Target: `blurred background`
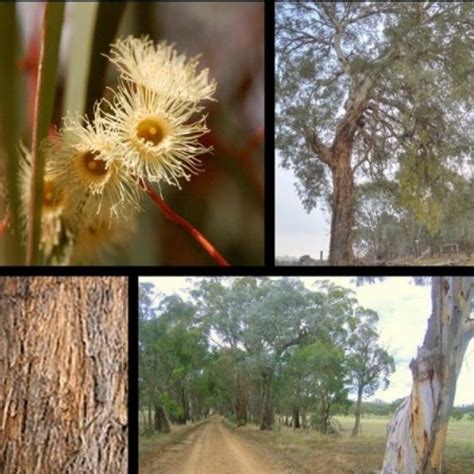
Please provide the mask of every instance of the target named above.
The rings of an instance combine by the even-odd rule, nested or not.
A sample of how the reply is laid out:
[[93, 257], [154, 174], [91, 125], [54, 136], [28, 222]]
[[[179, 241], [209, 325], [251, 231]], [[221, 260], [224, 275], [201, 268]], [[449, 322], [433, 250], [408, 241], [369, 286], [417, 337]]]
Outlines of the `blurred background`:
[[[166, 203], [201, 232], [232, 265], [258, 265], [264, 263], [264, 185], [263, 181], [264, 87], [264, 2], [124, 2], [98, 6], [96, 2], [67, 2], [61, 44], [59, 77], [52, 125], [60, 126], [62, 116], [79, 102], [73, 95], [79, 81], [87, 84], [87, 77], [81, 77], [80, 64], [84, 48], [91, 48], [93, 56], [106, 47], [100, 44], [102, 30], [105, 41], [116, 21], [115, 37], [148, 35], [156, 41], [164, 40], [175, 43], [178, 51], [190, 57], [200, 54], [200, 67], [209, 68], [210, 74], [217, 82], [216, 102], [205, 102], [210, 133], [202, 138], [203, 143], [214, 148], [213, 154], [202, 155], [204, 172], [187, 182], [181, 182], [182, 190], [163, 184], [162, 193]], [[215, 265], [213, 261], [190, 236], [174, 223], [165, 219], [160, 209], [145, 195], [143, 202], [144, 211], [139, 215], [136, 225], [129, 226], [125, 234], [118, 229], [105, 251], [93, 254], [93, 264], [117, 265]], [[31, 145], [34, 98], [44, 6], [44, 2], [17, 2], [17, 13], [19, 37], [16, 45], [19, 71], [19, 136], [27, 146]], [[114, 86], [118, 80], [112, 67], [107, 66], [103, 77], [90, 77], [88, 89], [96, 89], [96, 95], [103, 95], [103, 85]], [[12, 263], [7, 231], [3, 229], [1, 263]], [[84, 33], [87, 28], [96, 30], [90, 45], [86, 44]], [[2, 202], [1, 220], [4, 215], [6, 202]], [[5, 161], [6, 151], [2, 149], [0, 159]], [[90, 20], [95, 11], [97, 23]], [[101, 7], [109, 10], [97, 14]], [[3, 162], [0, 173], [5, 174]]]

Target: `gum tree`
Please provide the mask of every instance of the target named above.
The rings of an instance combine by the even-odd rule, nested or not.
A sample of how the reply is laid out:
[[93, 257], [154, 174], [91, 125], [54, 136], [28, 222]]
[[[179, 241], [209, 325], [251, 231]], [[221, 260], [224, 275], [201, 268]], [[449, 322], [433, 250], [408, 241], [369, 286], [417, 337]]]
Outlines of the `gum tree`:
[[198, 283], [193, 294], [197, 301], [202, 322], [208, 326], [217, 337], [220, 345], [236, 350], [245, 350], [249, 371], [257, 376], [260, 388], [260, 430], [268, 430], [272, 428], [274, 413], [272, 387], [277, 372], [289, 351], [293, 350], [312, 337], [324, 340], [330, 339], [336, 344], [346, 336], [346, 327], [353, 313], [354, 298], [350, 291], [326, 282], [321, 283], [315, 292], [308, 290], [301, 281], [295, 278], [270, 279], [246, 277], [235, 279], [212, 278], [203, 280]]
[[393, 357], [385, 350], [378, 345], [379, 334], [376, 329], [378, 320], [378, 316], [376, 312], [370, 309], [358, 308], [355, 313], [359, 324], [349, 337], [348, 342], [348, 358], [347, 365], [351, 380], [356, 391], [357, 395], [355, 414], [355, 424], [352, 432], [352, 436], [357, 436], [359, 432], [360, 424], [362, 397], [373, 395], [382, 383], [386, 388], [389, 383], [388, 377], [395, 369], [395, 365]]
[[443, 454], [450, 415], [453, 407], [457, 380], [469, 341], [474, 337], [474, 320], [471, 316], [474, 277], [438, 277], [432, 279], [432, 311], [423, 343], [419, 348], [416, 358], [409, 363], [413, 378], [412, 391], [397, 410], [390, 424], [382, 472], [386, 474], [400, 473], [409, 474], [422, 472], [427, 473], [441, 473], [443, 468]]
[[355, 262], [352, 245], [357, 181], [362, 179], [376, 181], [383, 176], [400, 181], [404, 205], [415, 213], [420, 221], [425, 221], [430, 232], [436, 232], [443, 201], [451, 189], [449, 181], [450, 171], [472, 152], [472, 140], [467, 132], [472, 121], [471, 113], [473, 94], [468, 78], [474, 74], [472, 51], [473, 7], [468, 3], [421, 2], [417, 3], [377, 2], [279, 2], [276, 8], [276, 108], [277, 148], [281, 154], [283, 167], [292, 168], [296, 175], [298, 192], [305, 208], [309, 211], [321, 200], [327, 204], [331, 213], [330, 261], [332, 265], [351, 264]]

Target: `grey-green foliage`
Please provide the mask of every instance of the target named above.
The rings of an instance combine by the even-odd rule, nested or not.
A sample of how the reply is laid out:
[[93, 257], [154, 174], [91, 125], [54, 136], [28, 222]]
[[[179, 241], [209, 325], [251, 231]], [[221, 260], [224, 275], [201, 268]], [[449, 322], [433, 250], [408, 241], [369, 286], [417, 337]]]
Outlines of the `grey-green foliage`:
[[377, 329], [378, 317], [377, 313], [373, 310], [362, 308], [356, 309], [357, 326], [348, 339], [348, 351], [347, 368], [350, 379], [356, 392], [360, 390], [362, 395], [369, 396], [373, 395], [380, 386], [386, 388], [389, 383], [389, 376], [395, 369], [395, 362], [393, 358], [384, 348], [380, 347], [378, 342], [379, 336]]
[[[311, 147], [311, 137], [315, 132], [326, 145], [331, 145], [338, 122], [345, 111], [343, 104], [369, 74], [374, 80], [369, 96], [369, 106], [365, 115], [365, 135], [361, 132], [356, 134], [353, 152], [353, 166], [361, 162], [359, 170], [366, 178], [384, 174], [393, 176], [394, 170], [402, 173], [402, 194], [405, 198], [404, 206], [413, 208], [421, 219], [432, 218], [434, 231], [437, 223], [438, 211], [447, 193], [446, 182], [449, 178], [449, 168], [472, 156], [472, 110], [474, 95], [472, 86], [474, 71], [473, 7], [472, 3], [430, 2], [417, 3], [393, 2], [278, 2], [276, 7], [276, 144], [282, 158], [282, 166], [293, 169], [298, 179], [298, 191], [306, 210], [312, 209], [321, 198], [330, 195], [331, 187], [326, 168]], [[346, 64], [339, 61], [334, 45], [337, 28], [335, 21], [340, 23], [341, 45]]]
[[318, 294], [313, 294], [306, 289], [300, 280], [294, 279], [271, 280], [267, 278], [257, 278], [247, 277], [236, 279], [208, 279], [200, 282], [195, 293], [200, 299], [200, 311], [203, 323], [209, 325], [223, 343], [235, 349], [242, 348], [250, 355], [256, 367], [274, 367], [276, 361], [285, 350], [299, 341], [319, 317], [318, 310]]
[[164, 405], [172, 419], [182, 422], [186, 420], [186, 411], [189, 400], [193, 399], [196, 411], [200, 409], [199, 403], [205, 403], [204, 385], [201, 380], [204, 375], [203, 370], [210, 356], [208, 349], [207, 335], [204, 330], [195, 324], [196, 307], [191, 303], [184, 301], [177, 295], [156, 298], [152, 283], [140, 283], [139, 315], [140, 319], [139, 334], [139, 382], [141, 403]]

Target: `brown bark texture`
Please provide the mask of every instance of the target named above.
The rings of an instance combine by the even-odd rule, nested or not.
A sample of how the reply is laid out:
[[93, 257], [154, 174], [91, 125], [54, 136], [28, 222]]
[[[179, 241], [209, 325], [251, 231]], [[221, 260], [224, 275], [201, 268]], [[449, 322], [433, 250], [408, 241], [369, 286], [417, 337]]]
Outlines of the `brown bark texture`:
[[432, 291], [432, 314], [428, 322], [428, 327], [423, 344], [418, 350], [417, 358], [410, 363], [413, 379], [413, 384], [411, 393], [396, 412], [390, 424], [382, 473], [395, 474], [441, 473], [443, 469], [443, 454], [449, 420], [454, 401], [457, 380], [469, 340], [473, 337], [472, 322], [470, 315], [473, 277], [441, 277], [433, 278]]
[[353, 172], [351, 166], [352, 143], [353, 137], [349, 136], [345, 137], [340, 137], [340, 141], [337, 146], [334, 152], [334, 165], [332, 170], [333, 180], [332, 214], [331, 219], [331, 231], [329, 257], [330, 265], [350, 265], [354, 263], [354, 258], [352, 246], [352, 228], [354, 224], [354, 213], [355, 205]]
[[127, 469], [127, 389], [128, 354], [127, 291], [127, 279], [122, 277], [0, 277], [0, 471], [11, 473], [125, 473]]

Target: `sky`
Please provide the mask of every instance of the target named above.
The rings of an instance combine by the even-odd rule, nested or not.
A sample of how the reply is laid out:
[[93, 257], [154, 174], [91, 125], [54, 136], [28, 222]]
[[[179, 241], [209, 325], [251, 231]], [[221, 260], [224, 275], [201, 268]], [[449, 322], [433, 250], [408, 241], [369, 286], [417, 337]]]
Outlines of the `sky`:
[[[341, 286], [353, 289], [356, 293], [360, 305], [374, 310], [379, 314], [380, 345], [387, 347], [394, 355], [396, 363], [396, 371], [390, 377], [391, 382], [389, 388], [385, 390], [378, 390], [369, 400], [379, 399], [388, 402], [407, 396], [411, 388], [411, 372], [408, 367], [410, 362], [416, 355], [418, 345], [422, 343], [431, 309], [430, 292], [430, 286], [415, 286], [411, 278], [397, 277], [390, 277], [381, 282], [356, 287], [351, 277], [302, 277], [303, 282], [310, 289], [316, 280], [329, 280]], [[458, 381], [455, 401], [455, 405], [469, 404], [474, 403], [474, 340], [470, 342]], [[190, 277], [142, 277], [140, 281], [148, 281], [153, 283], [164, 294], [181, 293], [189, 285], [186, 280]]]
[[[304, 210], [295, 188], [296, 179], [292, 171], [276, 166], [275, 222], [276, 226], [275, 245], [276, 256], [287, 256], [300, 257], [304, 255], [308, 255], [319, 260], [321, 249], [324, 253], [324, 258], [327, 258], [329, 247], [329, 237], [330, 229], [329, 216], [318, 208], [309, 214]], [[275, 160], [278, 162], [278, 155]]]

